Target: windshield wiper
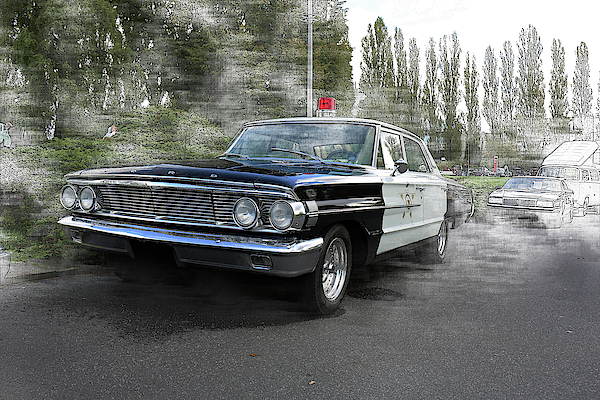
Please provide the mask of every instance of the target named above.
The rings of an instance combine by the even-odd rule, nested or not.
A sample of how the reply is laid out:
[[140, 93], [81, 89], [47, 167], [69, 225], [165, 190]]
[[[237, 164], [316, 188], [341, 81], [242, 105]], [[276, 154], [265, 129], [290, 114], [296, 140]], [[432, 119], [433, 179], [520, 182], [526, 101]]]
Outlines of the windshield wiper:
[[308, 157], [314, 160], [318, 161], [323, 164], [325, 163], [323, 159], [317, 156], [316, 156], [306, 153], [299, 151], [289, 149], [279, 148], [274, 147], [269, 150], [274, 151], [279, 151], [286, 152], [299, 155], [302, 156]]
[[216, 157], [219, 158], [224, 158], [228, 157], [237, 158], [245, 158], [245, 159], [249, 158], [249, 156], [241, 154], [233, 153], [224, 153]]

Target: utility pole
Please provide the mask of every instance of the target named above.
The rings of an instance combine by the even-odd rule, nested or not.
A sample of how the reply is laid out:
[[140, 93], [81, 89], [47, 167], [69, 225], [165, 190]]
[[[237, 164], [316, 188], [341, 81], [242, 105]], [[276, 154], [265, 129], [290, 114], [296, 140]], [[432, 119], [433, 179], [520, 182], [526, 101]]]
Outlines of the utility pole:
[[312, 27], [313, 21], [312, 0], [308, 0], [308, 63], [307, 86], [307, 117], [312, 117], [312, 107], [313, 99], [312, 101], [313, 93], [312, 85], [313, 77], [313, 46]]

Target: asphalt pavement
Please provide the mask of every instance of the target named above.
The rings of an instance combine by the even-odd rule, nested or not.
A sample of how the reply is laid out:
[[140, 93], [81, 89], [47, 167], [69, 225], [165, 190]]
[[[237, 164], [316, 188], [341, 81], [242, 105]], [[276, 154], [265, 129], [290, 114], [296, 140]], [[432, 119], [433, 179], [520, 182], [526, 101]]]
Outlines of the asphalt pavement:
[[[244, 399], [529, 399], [600, 399], [600, 341], [598, 337], [600, 215], [576, 219], [560, 229], [515, 227], [485, 223], [468, 223], [451, 232], [447, 259], [440, 265], [421, 265], [412, 254], [372, 265], [369, 276], [353, 280], [339, 312], [323, 318], [305, 314], [295, 302], [273, 285], [280, 281], [257, 275], [233, 273], [209, 273], [210, 280], [187, 285], [164, 283], [125, 283], [97, 266], [73, 263], [67, 265], [11, 264], [10, 280], [19, 284], [0, 285], [0, 399], [152, 399], [181, 398]], [[49, 279], [54, 273], [74, 276]]]

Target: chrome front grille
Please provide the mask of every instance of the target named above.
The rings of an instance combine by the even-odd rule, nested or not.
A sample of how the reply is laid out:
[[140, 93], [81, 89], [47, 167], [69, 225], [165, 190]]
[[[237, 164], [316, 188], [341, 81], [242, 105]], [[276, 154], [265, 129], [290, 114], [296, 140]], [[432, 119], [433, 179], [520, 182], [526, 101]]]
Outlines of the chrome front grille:
[[507, 206], [526, 207], [535, 207], [536, 205], [536, 200], [534, 199], [528, 199], [508, 198], [504, 198], [503, 201], [503, 205]]
[[290, 197], [283, 193], [269, 192], [230, 190], [222, 187], [214, 188], [204, 186], [195, 188], [188, 184], [184, 190], [180, 187], [158, 186], [113, 185], [97, 185], [96, 189], [101, 213], [122, 218], [140, 219], [164, 223], [173, 223], [199, 225], [230, 226], [236, 226], [233, 217], [233, 208], [238, 199], [245, 196], [253, 198], [259, 205], [263, 222], [268, 223], [268, 214], [273, 203], [278, 200]]

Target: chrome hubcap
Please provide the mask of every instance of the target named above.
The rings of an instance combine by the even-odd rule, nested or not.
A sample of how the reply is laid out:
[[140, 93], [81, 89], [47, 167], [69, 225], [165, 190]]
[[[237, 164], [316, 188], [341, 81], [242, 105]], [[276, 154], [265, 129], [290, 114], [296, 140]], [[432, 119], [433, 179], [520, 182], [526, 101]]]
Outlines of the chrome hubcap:
[[347, 250], [345, 242], [340, 238], [335, 238], [329, 245], [326, 252], [323, 263], [322, 276], [322, 286], [324, 295], [329, 300], [333, 301], [337, 299], [342, 292], [346, 279], [348, 264]]
[[444, 253], [447, 241], [447, 235], [448, 231], [447, 227], [447, 223], [448, 222], [444, 221], [441, 226], [437, 241], [437, 250], [439, 255], [441, 255]]

